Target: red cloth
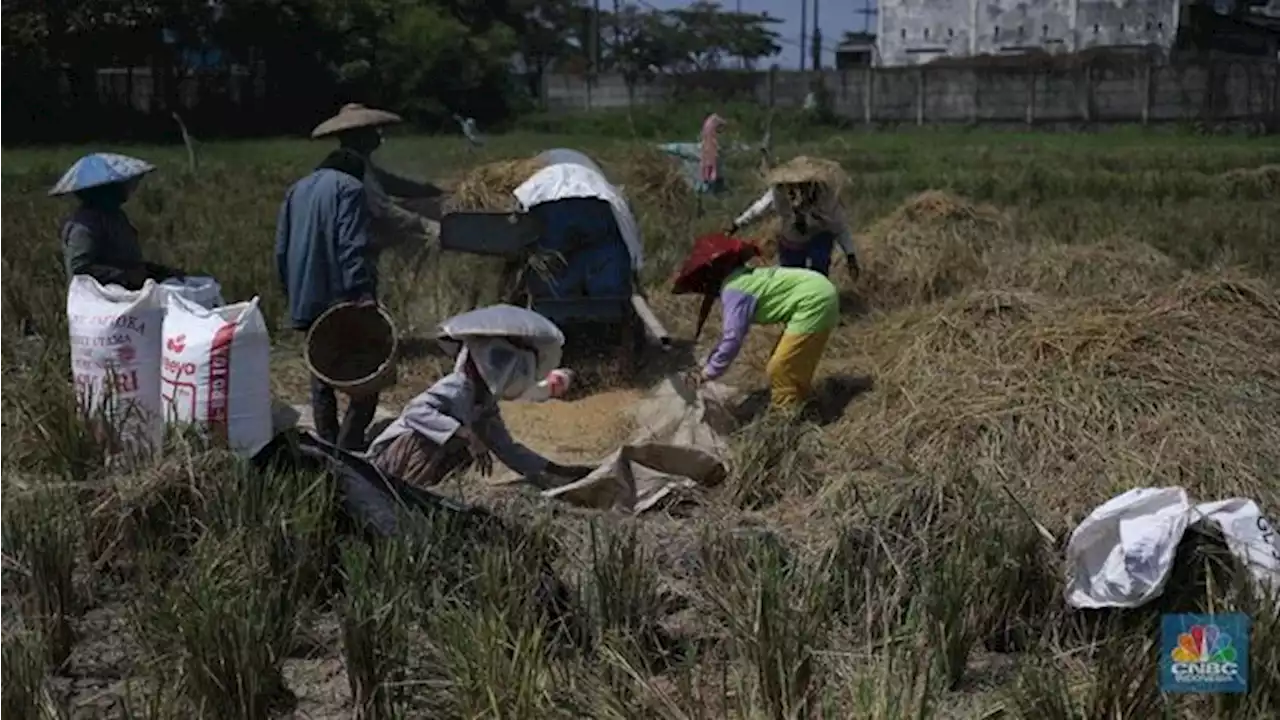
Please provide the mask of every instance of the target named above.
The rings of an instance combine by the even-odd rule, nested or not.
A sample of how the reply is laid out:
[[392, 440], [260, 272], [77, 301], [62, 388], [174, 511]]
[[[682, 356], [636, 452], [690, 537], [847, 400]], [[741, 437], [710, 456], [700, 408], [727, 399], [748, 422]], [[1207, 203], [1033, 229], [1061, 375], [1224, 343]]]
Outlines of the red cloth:
[[715, 295], [724, 280], [736, 268], [761, 252], [755, 244], [720, 233], [713, 233], [697, 238], [691, 251], [674, 280], [673, 293], [678, 294], [696, 293], [707, 295]]

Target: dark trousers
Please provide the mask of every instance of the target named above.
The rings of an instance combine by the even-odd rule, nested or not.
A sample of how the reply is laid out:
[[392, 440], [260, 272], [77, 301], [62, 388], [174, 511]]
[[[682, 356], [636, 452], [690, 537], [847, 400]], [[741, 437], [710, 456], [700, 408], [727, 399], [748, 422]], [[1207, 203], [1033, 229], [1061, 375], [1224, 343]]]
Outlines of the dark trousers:
[[829, 274], [831, 259], [836, 234], [829, 232], [821, 232], [811, 237], [807, 244], [799, 247], [791, 247], [780, 242], [778, 248], [778, 261], [780, 266], [810, 269], [820, 273], [825, 276]]
[[337, 393], [334, 389], [313, 376], [310, 382], [310, 398], [316, 432], [324, 440], [346, 450], [363, 451], [367, 445], [366, 433], [375, 416], [379, 398], [377, 394], [350, 399], [346, 411], [339, 426]]

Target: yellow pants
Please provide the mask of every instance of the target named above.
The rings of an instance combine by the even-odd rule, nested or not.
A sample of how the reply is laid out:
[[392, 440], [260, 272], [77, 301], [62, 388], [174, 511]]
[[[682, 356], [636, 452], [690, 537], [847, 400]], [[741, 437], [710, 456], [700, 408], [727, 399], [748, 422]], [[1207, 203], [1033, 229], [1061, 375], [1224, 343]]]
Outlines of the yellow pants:
[[776, 407], [794, 406], [807, 400], [812, 391], [812, 381], [830, 335], [830, 330], [817, 333], [805, 334], [783, 333], [766, 367], [771, 387], [771, 404]]

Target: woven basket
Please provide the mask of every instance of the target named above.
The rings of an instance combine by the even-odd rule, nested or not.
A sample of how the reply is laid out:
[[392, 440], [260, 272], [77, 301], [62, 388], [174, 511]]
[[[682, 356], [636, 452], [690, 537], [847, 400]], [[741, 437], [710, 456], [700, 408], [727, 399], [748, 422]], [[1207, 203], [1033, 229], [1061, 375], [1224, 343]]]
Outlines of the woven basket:
[[373, 394], [395, 384], [397, 377], [398, 333], [390, 315], [381, 306], [340, 303], [329, 308], [312, 325], [307, 334], [304, 357], [308, 369], [320, 380], [348, 396], [357, 397]]

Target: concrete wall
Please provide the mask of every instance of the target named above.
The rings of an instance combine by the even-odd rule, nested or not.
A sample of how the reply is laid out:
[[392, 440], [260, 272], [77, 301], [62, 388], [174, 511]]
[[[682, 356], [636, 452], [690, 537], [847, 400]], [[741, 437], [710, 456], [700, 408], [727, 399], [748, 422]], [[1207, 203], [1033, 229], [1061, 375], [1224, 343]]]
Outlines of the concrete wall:
[[[869, 123], [1066, 122], [1097, 122], [1244, 121], [1280, 124], [1280, 63], [1248, 59], [1219, 59], [1161, 65], [1138, 61], [1101, 66], [1046, 69], [995, 67], [952, 67], [870, 68], [824, 73], [823, 80], [830, 91], [835, 112]], [[547, 79], [545, 101], [550, 111], [624, 107], [666, 101], [679, 95], [673, 82], [639, 86], [630, 94], [620, 76], [602, 76], [590, 92], [582, 77], [552, 76]], [[755, 74], [755, 87], [748, 86], [742, 99], [780, 107], [800, 107], [807, 92], [811, 73], [779, 72]]]
[[1072, 52], [1098, 46], [1153, 45], [1167, 49], [1172, 46], [1176, 32], [1180, 0], [956, 0], [880, 0], [878, 47], [881, 66], [907, 66], [920, 64], [940, 56], [967, 56], [1016, 52], [1024, 48], [1038, 48], [1053, 52]]

